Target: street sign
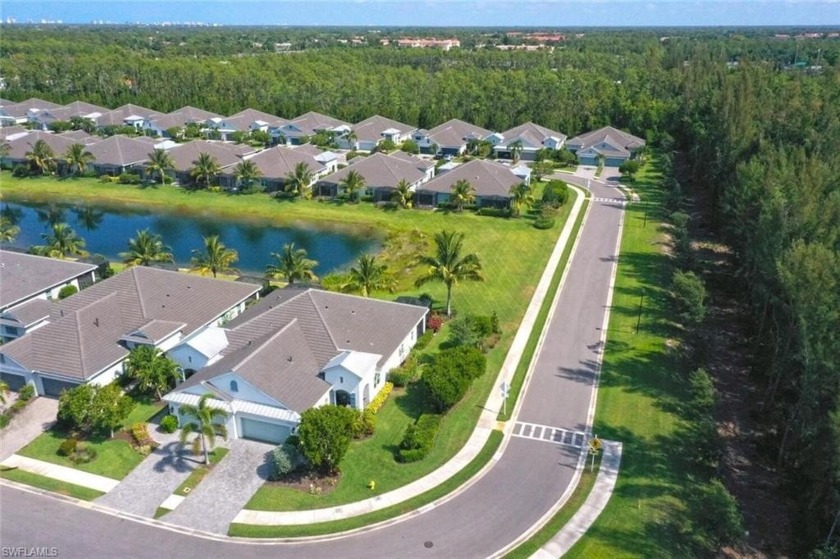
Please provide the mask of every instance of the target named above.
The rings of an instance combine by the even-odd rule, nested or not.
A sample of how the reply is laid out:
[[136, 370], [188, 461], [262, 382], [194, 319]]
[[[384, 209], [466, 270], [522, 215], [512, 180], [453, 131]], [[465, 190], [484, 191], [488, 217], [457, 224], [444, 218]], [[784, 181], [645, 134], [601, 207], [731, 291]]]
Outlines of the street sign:
[[503, 399], [503, 414], [507, 416], [506, 408], [506, 404], [509, 392], [510, 386], [506, 381], [503, 381], [500, 386], [501, 395]]

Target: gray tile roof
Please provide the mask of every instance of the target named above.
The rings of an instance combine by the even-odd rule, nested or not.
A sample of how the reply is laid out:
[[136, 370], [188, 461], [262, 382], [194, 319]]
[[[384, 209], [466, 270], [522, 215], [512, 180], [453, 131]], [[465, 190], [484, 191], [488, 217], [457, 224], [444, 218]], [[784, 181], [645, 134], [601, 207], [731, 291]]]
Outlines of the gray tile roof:
[[467, 180], [474, 188], [477, 196], [484, 197], [498, 197], [509, 198], [511, 187], [522, 182], [523, 179], [514, 174], [509, 167], [491, 161], [476, 159], [458, 166], [451, 170], [436, 177], [430, 181], [418, 187], [418, 191], [425, 191], [443, 193], [450, 193], [453, 185], [460, 180]]
[[603, 128], [580, 135], [568, 140], [567, 145], [572, 148], [579, 150], [584, 149], [604, 141], [624, 150], [631, 151], [645, 145], [646, 141], [633, 135], [610, 126], [608, 126]]
[[29, 132], [29, 130], [19, 125], [0, 127], [0, 139], [6, 140], [5, 139], [11, 136], [16, 136], [25, 134]]
[[56, 158], [61, 158], [70, 146], [79, 142], [72, 138], [41, 131], [33, 131], [25, 135], [8, 141], [10, 147], [10, 151], [7, 157], [14, 160], [24, 160], [26, 157], [26, 153], [30, 152], [37, 141], [42, 140], [52, 148]]
[[393, 129], [397, 130], [402, 134], [408, 134], [417, 128], [379, 115], [374, 115], [353, 126], [353, 130], [356, 135], [358, 141], [376, 142], [382, 139], [382, 132], [389, 129]]
[[[315, 157], [301, 150], [278, 146], [263, 151], [249, 158], [260, 170], [264, 179], [284, 180], [294, 169], [298, 163], [304, 163], [309, 166], [310, 173], [320, 173], [326, 168], [323, 164], [317, 161]], [[222, 174], [233, 175], [234, 169], [225, 169]]]
[[148, 142], [119, 135], [115, 135], [89, 146], [88, 149], [96, 159], [92, 163], [99, 165], [110, 165], [123, 167], [140, 164], [148, 160], [148, 154], [153, 151]]
[[32, 370], [51, 372], [85, 380], [97, 374], [104, 368], [128, 353], [119, 342], [121, 338], [134, 334], [138, 329], [149, 328], [153, 337], [170, 325], [164, 323], [183, 323], [182, 334], [187, 336], [216, 319], [229, 309], [257, 292], [260, 286], [211, 279], [146, 267], [134, 267], [54, 304], [50, 323], [20, 338], [0, 347], [0, 351]]
[[288, 122], [288, 120], [274, 115], [250, 108], [247, 108], [239, 112], [224, 119], [225, 123], [237, 130], [242, 131], [247, 131], [251, 125], [258, 121], [264, 122], [270, 127], [279, 127]]
[[107, 112], [96, 119], [97, 126], [121, 126], [125, 124], [125, 120], [130, 117], [139, 117], [149, 120], [162, 117], [164, 113], [144, 107], [132, 104], [127, 104]]
[[73, 279], [90, 273], [96, 269], [96, 265], [61, 260], [9, 251], [0, 250], [0, 309], [5, 309], [22, 301], [40, 294], [59, 285], [65, 284]]
[[552, 137], [556, 138], [562, 142], [566, 140], [566, 135], [549, 129], [531, 122], [527, 122], [503, 132], [502, 135], [504, 139], [503, 145], [507, 146], [516, 141], [521, 141], [524, 147], [530, 147], [540, 149], [546, 139]]
[[8, 104], [4, 104], [2, 108], [2, 112], [10, 116], [17, 118], [22, 118], [27, 116], [27, 111], [34, 109], [42, 110], [53, 109], [57, 109], [62, 107], [62, 105], [36, 98], [31, 98], [18, 103]]
[[387, 155], [408, 161], [415, 165], [415, 167], [425, 173], [429, 169], [435, 167], [435, 162], [428, 159], [422, 159], [408, 153], [401, 151], [396, 151]]
[[[242, 160], [242, 149], [236, 150], [233, 146], [217, 142], [209, 142], [202, 140], [196, 140], [177, 146], [168, 151], [173, 160], [176, 171], [187, 171], [193, 167], [195, 162], [201, 153], [206, 153], [215, 158], [222, 169], [235, 165]], [[148, 149], [149, 153], [153, 150]]]
[[486, 139], [491, 133], [491, 131], [458, 119], [452, 119], [431, 129], [428, 134], [431, 140], [440, 147], [454, 147], [466, 144], [469, 139]]
[[3, 311], [3, 315], [12, 318], [22, 326], [27, 327], [40, 321], [44, 320], [50, 316], [52, 304], [47, 299], [37, 298], [25, 302], [7, 310]]
[[418, 165], [405, 159], [381, 153], [376, 153], [367, 157], [361, 157], [351, 165], [318, 180], [319, 184], [339, 185], [351, 171], [355, 171], [364, 177], [366, 188], [395, 188], [399, 181], [405, 179], [410, 185], [425, 178], [425, 173], [418, 169]]
[[297, 117], [288, 123], [301, 130], [301, 134], [306, 135], [312, 135], [321, 130], [326, 130], [336, 128], [342, 126], [352, 127], [350, 124], [327, 115], [311, 111]]
[[35, 117], [38, 121], [44, 122], [61, 121], [69, 121], [75, 117], [88, 117], [90, 116], [97, 117], [110, 111], [109, 108], [95, 105], [81, 101], [75, 101], [65, 106], [52, 109], [45, 109], [39, 112]]
[[156, 118], [150, 119], [158, 128], [165, 130], [174, 127], [183, 127], [187, 124], [193, 122], [202, 124], [209, 119], [222, 117], [221, 115], [193, 107], [189, 106], [185, 106], [181, 108]]

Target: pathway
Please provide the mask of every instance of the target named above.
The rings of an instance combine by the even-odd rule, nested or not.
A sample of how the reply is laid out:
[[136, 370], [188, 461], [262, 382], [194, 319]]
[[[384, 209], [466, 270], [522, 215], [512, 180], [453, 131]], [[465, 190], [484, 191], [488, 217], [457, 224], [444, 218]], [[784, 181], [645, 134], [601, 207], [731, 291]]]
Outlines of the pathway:
[[14, 417], [9, 425], [0, 432], [0, 462], [10, 457], [50, 427], [55, 422], [58, 408], [58, 400], [44, 397], [37, 397], [26, 406], [19, 414]]

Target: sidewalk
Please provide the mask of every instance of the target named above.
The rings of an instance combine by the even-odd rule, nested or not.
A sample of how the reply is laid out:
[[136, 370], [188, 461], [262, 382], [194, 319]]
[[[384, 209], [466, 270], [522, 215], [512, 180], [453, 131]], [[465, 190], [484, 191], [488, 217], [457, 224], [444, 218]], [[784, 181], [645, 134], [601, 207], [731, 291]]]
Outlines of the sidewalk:
[[[261, 525], [296, 525], [317, 523], [349, 518], [389, 507], [412, 498], [440, 485], [460, 471], [475, 458], [484, 446], [493, 430], [497, 428], [497, 416], [504, 406], [501, 391], [495, 388], [503, 381], [510, 382], [517, 368], [566, 246], [570, 239], [571, 234], [584, 201], [584, 192], [579, 192], [572, 209], [545, 268], [496, 380], [495, 384], [484, 406], [475, 429], [465, 445], [451, 460], [426, 476], [400, 488], [373, 498], [329, 508], [303, 511], [274, 512], [243, 509], [234, 519], [234, 523]], [[458, 490], [449, 495], [457, 494]]]
[[98, 475], [85, 472], [75, 469], [21, 456], [15, 454], [3, 461], [1, 465], [11, 468], [15, 468], [76, 485], [107, 493], [116, 487], [121, 481]]
[[539, 550], [530, 557], [534, 559], [551, 559], [560, 557], [571, 549], [593, 524], [606, 506], [613, 492], [617, 479], [622, 453], [622, 444], [618, 442], [604, 441], [604, 451], [599, 472], [594, 485], [585, 502], [575, 514], [557, 534]]

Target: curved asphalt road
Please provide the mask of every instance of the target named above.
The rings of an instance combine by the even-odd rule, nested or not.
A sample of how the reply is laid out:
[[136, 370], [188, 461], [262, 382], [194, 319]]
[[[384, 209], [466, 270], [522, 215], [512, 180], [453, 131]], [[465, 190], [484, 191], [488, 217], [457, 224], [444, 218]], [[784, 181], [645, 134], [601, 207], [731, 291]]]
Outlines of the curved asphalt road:
[[[276, 544], [269, 548], [264, 544], [202, 539], [70, 505], [58, 500], [0, 486], [0, 545], [5, 546], [56, 546], [59, 557], [180, 558], [236, 557], [333, 558], [409, 557], [448, 558], [486, 557], [505, 547], [536, 523], [555, 504], [571, 482], [580, 454], [580, 448], [526, 436], [550, 437], [555, 432], [544, 428], [535, 433], [517, 425], [510, 441], [502, 457], [486, 475], [461, 494], [438, 507], [397, 524], [327, 541]], [[585, 431], [601, 343], [601, 334], [622, 209], [622, 203], [602, 200], [622, 197], [616, 188], [592, 181], [593, 203], [546, 338], [517, 420], [576, 432]], [[586, 185], [586, 181], [564, 176], [567, 181]]]

